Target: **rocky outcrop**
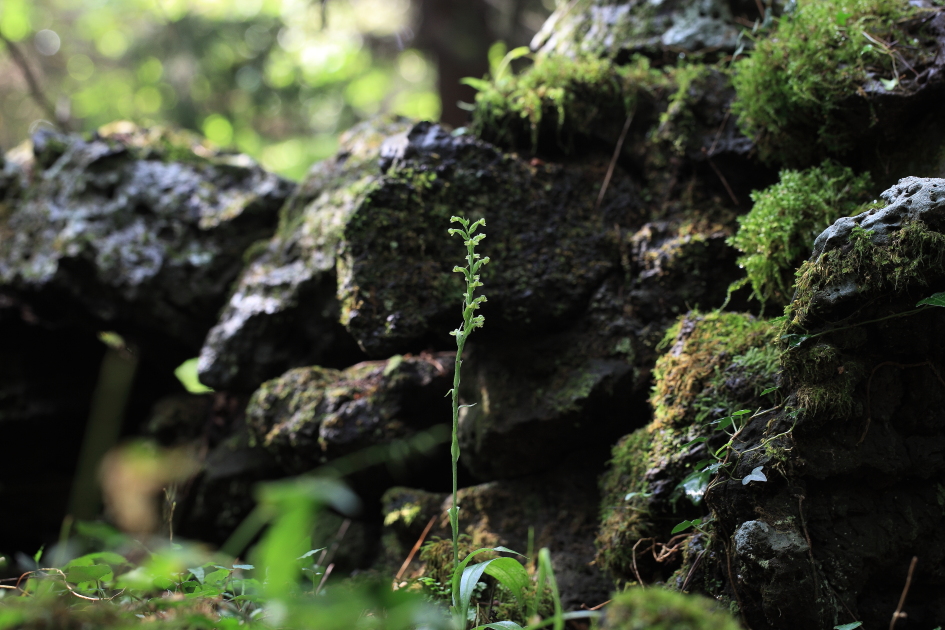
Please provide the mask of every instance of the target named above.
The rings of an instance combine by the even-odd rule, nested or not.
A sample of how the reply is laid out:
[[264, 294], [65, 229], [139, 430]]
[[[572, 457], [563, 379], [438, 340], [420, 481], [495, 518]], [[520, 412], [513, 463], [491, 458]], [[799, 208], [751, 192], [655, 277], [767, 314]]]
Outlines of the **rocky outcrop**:
[[[800, 268], [796, 294], [779, 329], [780, 344], [774, 349], [779, 373], [776, 405], [745, 405], [754, 412], [728, 427], [739, 431], [717, 455], [726, 455], [720, 466], [707, 469], [701, 483], [708, 516], [685, 541], [670, 542], [663, 524], [695, 518], [691, 506], [659, 516], [660, 499], [670, 487], [689, 494], [705, 462], [673, 472], [672, 462], [699, 458], [697, 451], [730, 439], [714, 429], [671, 432], [671, 439], [681, 441], [700, 435], [708, 440], [672, 446], [667, 460], [659, 453], [667, 435], [654, 425], [647, 440], [630, 437], [622, 444], [655, 464], [637, 465], [633, 459], [617, 457], [607, 479], [617, 481], [621, 470], [637, 483], [618, 509], [607, 511], [599, 542], [606, 565], [629, 578], [661, 576], [669, 585], [731, 601], [752, 628], [828, 628], [860, 620], [866, 628], [886, 624], [899, 599], [912, 557], [918, 558], [905, 611], [911, 624], [934, 625], [944, 614], [937, 593], [942, 584], [937, 568], [945, 557], [945, 540], [940, 531], [940, 490], [945, 479], [943, 416], [945, 348], [940, 341], [945, 325], [945, 285], [944, 180], [908, 178], [884, 193], [887, 205], [837, 222], [819, 237], [814, 255]], [[672, 384], [671, 364], [691, 352], [677, 342], [656, 366], [657, 392], [667, 392], [672, 398], [655, 398], [658, 419], [668, 400], [680, 404], [681, 420], [705, 409], [708, 419], [730, 411], [715, 408], [718, 392], [687, 399], [688, 385]], [[714, 382], [735, 393], [744, 382], [760, 386], [772, 371], [771, 361], [749, 362], [746, 354], [724, 360], [743, 367], [714, 371]], [[663, 569], [626, 551], [647, 536], [674, 550], [676, 565], [665, 554]], [[624, 485], [607, 481], [614, 505]], [[757, 347], [756, 353], [772, 352], [770, 342]], [[655, 482], [668, 472], [665, 486]]]
[[[738, 45], [739, 29], [734, 19], [736, 13], [743, 13], [745, 8], [736, 3], [723, 0], [675, 0], [655, 2], [635, 1], [618, 3], [595, 0], [578, 9], [572, 4], [560, 5], [532, 41], [532, 47], [546, 53], [570, 55], [605, 55], [625, 59], [638, 52], [656, 57], [666, 53], [682, 57], [693, 52], [733, 53]], [[758, 17], [756, 10], [750, 19]]]
[[6, 291], [16, 291], [41, 317], [119, 331], [144, 340], [153, 339], [178, 347], [183, 359], [198, 349], [242, 264], [242, 253], [251, 243], [272, 233], [278, 209], [290, 191], [290, 183], [264, 171], [245, 156], [222, 153], [208, 148], [201, 139], [184, 133], [117, 124], [101, 130], [88, 141], [42, 129], [34, 137], [32, 154], [20, 154], [19, 177], [7, 177], [3, 194], [5, 211], [0, 217], [0, 282]]

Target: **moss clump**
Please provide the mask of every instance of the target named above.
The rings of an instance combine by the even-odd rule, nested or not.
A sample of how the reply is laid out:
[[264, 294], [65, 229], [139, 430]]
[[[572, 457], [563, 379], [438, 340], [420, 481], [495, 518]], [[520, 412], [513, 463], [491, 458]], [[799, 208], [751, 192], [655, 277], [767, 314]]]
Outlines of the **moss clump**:
[[755, 140], [764, 158], [790, 163], [809, 162], [813, 156], [824, 152], [838, 154], [850, 149], [855, 134], [870, 122], [869, 116], [851, 116], [843, 101], [852, 98], [867, 98], [867, 93], [904, 92], [896, 74], [905, 71], [901, 59], [917, 70], [933, 61], [937, 47], [928, 42], [920, 30], [922, 12], [906, 0], [810, 0], [798, 3], [797, 10], [780, 18], [770, 35], [758, 43], [753, 53], [737, 62], [733, 82], [738, 96], [732, 108], [745, 132]]
[[[744, 405], [746, 396], [750, 399], [772, 385], [777, 367], [777, 352], [773, 344], [776, 328], [770, 321], [739, 313], [714, 312], [705, 314], [694, 312], [683, 317], [666, 332], [662, 345], [670, 349], [657, 362], [654, 368], [655, 383], [650, 400], [654, 410], [654, 425], [660, 428], [680, 428], [711, 417], [728, 415]], [[738, 393], [728, 386], [731, 374], [738, 371], [751, 378], [751, 386], [739, 382]]]
[[565, 56], [539, 56], [533, 65], [518, 75], [507, 73], [492, 81], [476, 81], [477, 94], [472, 126], [477, 135], [498, 143], [519, 144], [519, 136], [527, 135], [529, 149], [546, 148], [544, 138], [552, 136], [561, 150], [570, 151], [575, 136], [602, 133], [607, 120], [617, 120], [618, 127], [606, 129], [606, 135], [619, 133], [620, 117], [638, 109], [637, 105], [645, 101], [656, 110], [645, 114], [659, 113], [647, 137], [658, 143], [668, 143], [676, 153], [684, 153], [696, 124], [692, 108], [693, 102], [704, 93], [702, 83], [713, 73], [711, 65], [686, 63], [676, 67], [652, 68], [647, 57], [635, 55], [628, 64], [620, 66], [607, 59], [591, 56], [573, 58]]
[[560, 136], [566, 122], [573, 127], [580, 127], [582, 122], [594, 117], [603, 109], [624, 106], [621, 74], [608, 59], [593, 57], [578, 59], [557, 56], [540, 58], [519, 76], [509, 73], [504, 74], [492, 81], [476, 82], [478, 90], [473, 117], [472, 129], [479, 135], [494, 134], [497, 141], [508, 140], [512, 133], [511, 124], [521, 120], [528, 123], [532, 148], [538, 146], [539, 130], [543, 121], [554, 120]]
[[773, 301], [784, 305], [790, 298], [794, 271], [809, 254], [815, 238], [824, 229], [840, 217], [856, 214], [859, 204], [867, 199], [872, 183], [868, 172], [857, 176], [848, 168], [828, 159], [819, 166], [800, 171], [783, 169], [778, 183], [762, 191], [752, 193], [753, 207], [748, 214], [738, 218], [740, 228], [728, 242], [744, 254], [737, 261], [745, 270], [755, 298], [760, 302]]
[[[830, 323], [825, 318], [831, 307], [829, 296], [839, 285], [847, 288], [859, 303], [869, 303], [870, 312], [880, 316], [892, 315], [885, 305], [912, 291], [941, 283], [945, 273], [945, 235], [931, 230], [919, 221], [906, 221], [901, 229], [887, 236], [882, 243], [874, 243], [871, 231], [854, 226], [848, 243], [844, 247], [828, 250], [817, 258], [805, 262], [798, 272], [796, 299], [785, 309], [786, 317], [780, 336], [788, 338], [793, 335], [820, 335], [813, 340], [784, 348], [781, 359], [788, 384], [797, 392], [796, 405], [821, 421], [848, 418], [861, 412], [853, 396], [855, 388], [866, 376], [867, 368], [844, 353], [843, 348], [857, 345], [856, 329], [848, 325]], [[861, 312], [860, 322], [871, 318]], [[915, 304], [914, 297], [907, 303]]]
[[654, 526], [649, 514], [648, 485], [644, 476], [651, 463], [650, 452], [653, 436], [647, 427], [623, 437], [613, 449], [608, 471], [601, 477], [601, 523], [596, 542], [598, 550], [596, 563], [604, 570], [615, 575], [629, 574], [628, 568], [632, 566], [632, 546], [640, 539], [646, 537]]
[[719, 609], [714, 601], [698, 595], [689, 595], [657, 588], [644, 589], [640, 588], [632, 588], [616, 595], [606, 609], [603, 626], [609, 630], [738, 630], [740, 626], [730, 615]]
[[[669, 537], [671, 528], [682, 520], [703, 516], [702, 508], [683, 502], [676, 504], [668, 495], [667, 486], [671, 489], [692, 471], [691, 465], [707, 456], [704, 446], [686, 447], [694, 438], [710, 438], [712, 449], [720, 447], [724, 435], [708, 423], [745, 408], [755, 410], [769, 405], [771, 393], [763, 397], [762, 392], [775, 384], [779, 367], [779, 351], [774, 341], [777, 326], [771, 322], [745, 314], [717, 312], [705, 313], [693, 312], [681, 318], [667, 332], [662, 345], [667, 351], [658, 360], [654, 369], [655, 384], [650, 399], [655, 418], [650, 425], [622, 439], [614, 449], [610, 467], [601, 480], [602, 506], [597, 542], [597, 564], [619, 579], [633, 579], [633, 547], [641, 538], [654, 537], [666, 541]], [[637, 551], [638, 564], [642, 554]]]

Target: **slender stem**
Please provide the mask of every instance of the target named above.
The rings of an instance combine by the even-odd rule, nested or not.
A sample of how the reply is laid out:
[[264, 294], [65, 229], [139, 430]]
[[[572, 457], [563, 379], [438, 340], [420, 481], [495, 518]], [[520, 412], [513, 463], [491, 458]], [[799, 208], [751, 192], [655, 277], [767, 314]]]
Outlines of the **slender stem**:
[[458, 396], [462, 361], [461, 357], [465, 341], [465, 333], [457, 338], [457, 351], [455, 360], [453, 388], [452, 393], [452, 441], [451, 448], [452, 470], [452, 510], [450, 514], [450, 518], [453, 541], [454, 570], [459, 564], [458, 551], [458, 466], [460, 451], [458, 441], [458, 417], [459, 413]]

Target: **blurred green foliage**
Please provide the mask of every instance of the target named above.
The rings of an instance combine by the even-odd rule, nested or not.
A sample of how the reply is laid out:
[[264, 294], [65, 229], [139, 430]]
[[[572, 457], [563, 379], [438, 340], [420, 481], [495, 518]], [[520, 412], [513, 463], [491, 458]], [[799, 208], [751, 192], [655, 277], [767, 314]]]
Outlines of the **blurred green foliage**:
[[[412, 4], [407, 0], [173, 0], [0, 0], [0, 34], [23, 52], [47, 97], [61, 118], [70, 118], [73, 128], [87, 132], [113, 120], [126, 119], [141, 124], [170, 124], [197, 130], [220, 146], [232, 147], [255, 157], [267, 168], [293, 178], [301, 177], [311, 163], [334, 152], [338, 133], [370, 115], [389, 112], [436, 120], [440, 111], [435, 68], [423, 53], [403, 45], [410, 33]], [[0, 45], [0, 146], [6, 149], [26, 138], [38, 119], [46, 118], [6, 48]]]

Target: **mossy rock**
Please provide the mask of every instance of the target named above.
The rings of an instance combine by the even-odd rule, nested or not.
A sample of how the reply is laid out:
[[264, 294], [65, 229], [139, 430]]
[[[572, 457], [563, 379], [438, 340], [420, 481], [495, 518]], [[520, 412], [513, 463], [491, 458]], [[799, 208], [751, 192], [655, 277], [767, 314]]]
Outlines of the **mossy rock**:
[[751, 150], [751, 144], [724, 115], [720, 104], [734, 97], [728, 73], [723, 67], [696, 62], [655, 68], [647, 57], [636, 56], [621, 66], [608, 59], [590, 56], [538, 55], [530, 66], [517, 75], [507, 71], [496, 78], [476, 82], [477, 92], [471, 128], [480, 137], [501, 146], [545, 155], [580, 154], [616, 143], [617, 138], [626, 135], [623, 151], [628, 158], [648, 161], [653, 168], [664, 168], [672, 159], [683, 156], [696, 161], [706, 161], [708, 150], [713, 155], [730, 153], [745, 154]]
[[[705, 555], [700, 568], [721, 577], [721, 584], [705, 590], [737, 595], [747, 626], [787, 630], [800, 627], [828, 627], [856, 619], [866, 627], [883, 627], [897, 604], [912, 556], [920, 556], [912, 581], [929, 589], [911, 592], [907, 612], [911, 624], [935, 626], [945, 611], [937, 594], [945, 584], [935, 568], [945, 555], [945, 535], [941, 530], [942, 508], [938, 498], [945, 486], [945, 467], [937, 450], [945, 441], [945, 391], [940, 370], [945, 361], [945, 310], [937, 306], [917, 306], [922, 299], [945, 291], [945, 179], [907, 178], [881, 195], [887, 204], [835, 222], [816, 239], [812, 257], [799, 270], [796, 294], [779, 329], [782, 371], [780, 404], [747, 428], [732, 475], [707, 494], [706, 503], [715, 516], [715, 531], [731, 536], [727, 553], [714, 560]], [[742, 480], [762, 465], [767, 481], [745, 484]]]
[[741, 626], [727, 612], [720, 610], [717, 603], [702, 596], [685, 594], [654, 587], [645, 589], [640, 587], [628, 589], [615, 595], [611, 603], [606, 607], [603, 620], [599, 626], [602, 630], [739, 630]]
[[[244, 388], [277, 369], [297, 366], [302, 360], [324, 365], [322, 358], [352, 358], [340, 350], [353, 339], [366, 354], [377, 357], [447, 345], [462, 291], [461, 277], [451, 271], [462, 259], [462, 244], [446, 235], [451, 215], [488, 219], [481, 251], [494, 261], [484, 272], [487, 330], [502, 329], [517, 334], [543, 327], [562, 327], [582, 311], [594, 290], [620, 262], [612, 225], [625, 221], [640, 203], [634, 183], [623, 173], [614, 174], [607, 197], [598, 205], [595, 200], [609, 163], [603, 158], [578, 166], [535, 162], [504, 152], [469, 135], [453, 135], [438, 125], [395, 122], [357, 127], [343, 140], [339, 155], [316, 166], [285, 209], [276, 235], [244, 272], [217, 327], [210, 333], [199, 363], [201, 380], [211, 386]], [[299, 334], [312, 344], [298, 344]]]
[[[839, 220], [816, 239], [813, 257], [799, 269], [795, 299], [785, 310], [787, 317], [782, 333], [787, 346], [784, 352], [785, 375], [795, 389], [797, 406], [823, 422], [830, 418], [846, 418], [863, 412], [862, 406], [854, 397], [854, 389], [868, 376], [861, 361], [853, 360], [849, 351], [864, 341], [856, 326], [838, 326], [832, 322], [857, 312], [866, 303], [877, 318], [887, 316], [900, 309], [903, 296], [915, 302], [943, 286], [945, 273], [945, 179], [906, 178], [882, 195], [888, 205]], [[838, 328], [837, 334], [826, 334]]]
[[[756, 48], [735, 64], [734, 83], [738, 95], [732, 108], [746, 132], [756, 141], [763, 158], [796, 166], [806, 166], [828, 155], [845, 155], [865, 141], [870, 152], [881, 143], [876, 140], [898, 136], [889, 127], [908, 129], [927, 108], [916, 95], [941, 85], [939, 50], [942, 24], [936, 17], [941, 7], [920, 7], [904, 0], [819, 0], [798, 4], [796, 10], [775, 19], [775, 26], [757, 43]], [[911, 69], [908, 73], [902, 71], [903, 65]]]
[[619, 580], [667, 579], [674, 568], [672, 562], [660, 567], [641, 551], [633, 551], [640, 539], [669, 540], [671, 529], [681, 521], [706, 515], [701, 502], [710, 474], [683, 491], [679, 484], [696, 471], [691, 467], [724, 444], [728, 436], [710, 424], [743, 409], [760, 410], [773, 405], [771, 389], [777, 382], [779, 350], [773, 342], [777, 326], [769, 321], [738, 313], [716, 312], [705, 313], [693, 312], [679, 319], [666, 333], [663, 343], [664, 353], [657, 361], [653, 373], [655, 382], [650, 399], [653, 410], [653, 423], [624, 438], [614, 447], [609, 469], [601, 478], [602, 499], [597, 562]]
[[341, 371], [315, 366], [290, 370], [281, 377], [265, 382], [251, 397], [246, 410], [246, 418], [253, 440], [274, 455], [287, 472], [299, 473], [338, 457], [367, 447], [406, 437], [450, 418], [449, 400], [443, 396], [452, 381], [452, 374], [446, 370], [453, 364], [454, 353], [439, 353], [435, 355], [396, 356], [386, 361], [364, 362]]

